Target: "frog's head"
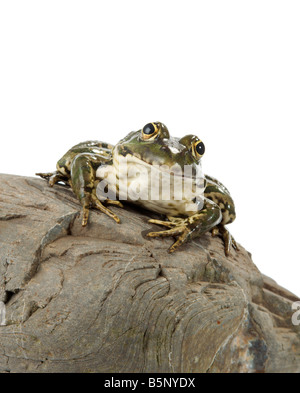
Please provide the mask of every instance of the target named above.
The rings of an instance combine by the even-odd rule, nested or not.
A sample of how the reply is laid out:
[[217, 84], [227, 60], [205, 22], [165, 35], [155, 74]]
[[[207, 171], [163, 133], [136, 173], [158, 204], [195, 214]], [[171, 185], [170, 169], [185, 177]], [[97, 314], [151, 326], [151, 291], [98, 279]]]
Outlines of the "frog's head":
[[186, 166], [190, 166], [194, 175], [200, 166], [200, 160], [204, 153], [205, 149], [203, 142], [196, 135], [187, 135], [181, 138], [171, 137], [167, 128], [163, 123], [157, 122], [153, 122], [145, 125], [141, 130], [130, 133], [115, 146], [113, 152], [115, 160], [122, 156], [130, 160], [138, 161], [143, 164], [156, 165], [163, 165], [172, 168], [177, 165], [183, 172]]

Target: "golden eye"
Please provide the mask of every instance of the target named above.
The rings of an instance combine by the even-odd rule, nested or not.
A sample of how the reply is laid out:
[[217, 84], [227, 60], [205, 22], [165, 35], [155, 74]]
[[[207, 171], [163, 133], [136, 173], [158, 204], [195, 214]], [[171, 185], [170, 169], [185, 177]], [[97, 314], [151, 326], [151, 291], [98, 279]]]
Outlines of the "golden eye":
[[193, 150], [194, 156], [198, 159], [204, 155], [205, 151], [205, 146], [203, 142], [201, 141], [196, 141], [193, 146]]
[[142, 132], [143, 139], [146, 140], [151, 138], [157, 134], [158, 132], [158, 127], [153, 123], [148, 123], [143, 127]]

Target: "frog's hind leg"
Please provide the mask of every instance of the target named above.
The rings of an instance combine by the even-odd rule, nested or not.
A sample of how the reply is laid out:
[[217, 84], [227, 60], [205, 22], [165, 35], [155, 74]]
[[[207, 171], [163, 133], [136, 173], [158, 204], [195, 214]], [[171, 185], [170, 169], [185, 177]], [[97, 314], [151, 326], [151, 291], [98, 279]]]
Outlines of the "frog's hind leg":
[[[83, 213], [82, 226], [86, 226], [88, 222], [89, 210], [93, 207], [101, 211], [119, 223], [121, 219], [110, 210], [103, 205], [97, 197], [96, 192], [96, 172], [95, 168], [101, 164], [101, 160], [97, 155], [90, 153], [81, 153], [76, 156], [71, 167], [71, 178], [72, 188], [79, 200], [83, 208]], [[109, 199], [108, 203], [120, 206], [121, 207], [122, 205], [116, 201], [110, 201]]]
[[236, 216], [234, 203], [227, 188], [223, 184], [217, 180], [211, 177], [206, 175], [205, 177], [207, 182], [205, 190], [205, 196], [209, 199], [216, 203], [220, 207], [222, 214], [222, 221], [216, 226], [211, 230], [212, 236], [219, 236], [223, 239], [225, 251], [225, 255], [229, 257], [231, 246], [238, 251], [239, 249], [234, 239], [230, 233], [225, 227], [225, 225], [232, 223], [235, 219]]
[[225, 255], [227, 256], [231, 255], [230, 254], [231, 245], [236, 251], [239, 251], [239, 248], [234, 238], [226, 228], [223, 224], [219, 224], [219, 225], [214, 228], [213, 228], [211, 232], [213, 237], [218, 236], [218, 235], [223, 239], [225, 251]]
[[64, 176], [64, 175], [57, 171], [53, 172], [47, 173], [36, 173], [36, 175], [48, 181], [49, 184], [52, 188], [56, 183], [60, 182], [62, 182], [66, 185], [70, 185], [69, 182], [68, 177]]

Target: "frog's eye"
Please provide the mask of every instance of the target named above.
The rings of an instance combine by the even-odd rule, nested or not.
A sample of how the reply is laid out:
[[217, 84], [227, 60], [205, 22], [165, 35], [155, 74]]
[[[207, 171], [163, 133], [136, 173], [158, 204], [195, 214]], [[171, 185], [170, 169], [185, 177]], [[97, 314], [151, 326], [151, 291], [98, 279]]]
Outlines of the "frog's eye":
[[193, 150], [194, 156], [198, 159], [204, 155], [205, 151], [205, 146], [203, 142], [201, 141], [196, 141], [193, 146]]
[[146, 140], [152, 138], [152, 137], [157, 135], [158, 131], [158, 128], [155, 123], [149, 123], [145, 125], [142, 130], [142, 136], [144, 140]]

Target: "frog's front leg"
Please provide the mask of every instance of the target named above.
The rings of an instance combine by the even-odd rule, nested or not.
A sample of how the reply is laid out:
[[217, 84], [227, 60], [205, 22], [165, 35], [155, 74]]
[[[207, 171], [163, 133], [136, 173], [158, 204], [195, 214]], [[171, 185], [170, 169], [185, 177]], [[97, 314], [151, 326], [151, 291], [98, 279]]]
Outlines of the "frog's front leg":
[[[86, 226], [88, 221], [89, 213], [89, 209], [93, 207], [101, 211], [119, 223], [121, 219], [110, 210], [103, 205], [97, 197], [96, 192], [96, 168], [103, 163], [97, 155], [90, 153], [81, 153], [76, 156], [73, 161], [71, 167], [71, 178], [70, 182], [73, 190], [80, 202], [83, 208], [83, 213], [82, 226]], [[108, 200], [105, 203], [116, 205], [122, 207], [121, 202]]]
[[165, 226], [169, 228], [168, 230], [157, 232], [151, 232], [146, 235], [149, 237], [159, 237], [178, 236], [175, 242], [169, 249], [170, 253], [175, 251], [178, 247], [186, 242], [190, 239], [197, 237], [206, 232], [209, 231], [220, 223], [222, 219], [221, 211], [217, 204], [204, 197], [204, 202], [203, 209], [191, 216], [186, 218], [168, 217], [169, 221], [164, 221], [152, 219], [148, 222]]

